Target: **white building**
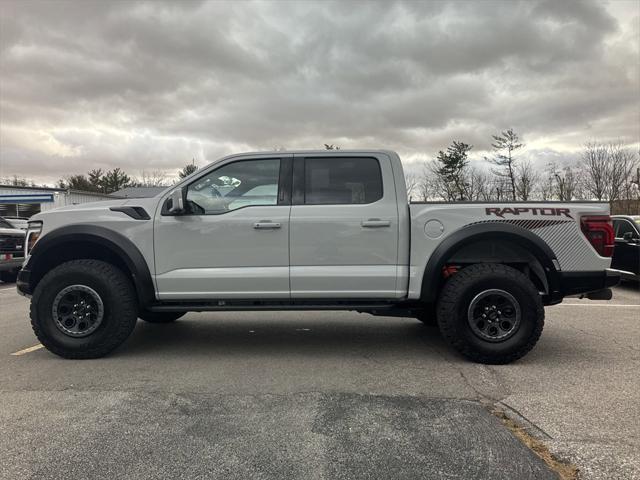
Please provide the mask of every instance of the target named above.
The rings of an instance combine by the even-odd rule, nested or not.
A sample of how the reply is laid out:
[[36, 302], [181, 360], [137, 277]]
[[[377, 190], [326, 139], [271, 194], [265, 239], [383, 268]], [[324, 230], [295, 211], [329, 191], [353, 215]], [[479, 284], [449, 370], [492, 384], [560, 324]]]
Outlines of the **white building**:
[[94, 201], [118, 199], [124, 197], [100, 193], [44, 187], [28, 187], [5, 185], [0, 185], [0, 216], [19, 217], [29, 217], [40, 212], [68, 205], [72, 205], [86, 203]]

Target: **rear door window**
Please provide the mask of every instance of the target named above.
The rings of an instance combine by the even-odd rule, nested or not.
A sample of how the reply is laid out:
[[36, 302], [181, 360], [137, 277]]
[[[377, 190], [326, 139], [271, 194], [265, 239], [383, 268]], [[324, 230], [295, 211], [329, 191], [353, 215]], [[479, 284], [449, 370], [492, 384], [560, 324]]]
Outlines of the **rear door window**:
[[363, 157], [326, 157], [322, 158], [304, 158], [304, 177], [305, 195], [304, 204], [309, 205], [338, 204], [365, 204], [372, 203], [382, 198], [383, 194], [382, 177], [379, 163], [375, 158]]

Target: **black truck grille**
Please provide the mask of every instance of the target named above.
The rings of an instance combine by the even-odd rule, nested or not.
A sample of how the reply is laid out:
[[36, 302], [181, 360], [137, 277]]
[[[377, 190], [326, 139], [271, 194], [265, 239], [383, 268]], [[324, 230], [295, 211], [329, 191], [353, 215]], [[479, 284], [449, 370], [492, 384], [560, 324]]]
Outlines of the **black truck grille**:
[[16, 257], [23, 256], [24, 250], [24, 246], [25, 238], [22, 236], [0, 236], [0, 253], [12, 253]]

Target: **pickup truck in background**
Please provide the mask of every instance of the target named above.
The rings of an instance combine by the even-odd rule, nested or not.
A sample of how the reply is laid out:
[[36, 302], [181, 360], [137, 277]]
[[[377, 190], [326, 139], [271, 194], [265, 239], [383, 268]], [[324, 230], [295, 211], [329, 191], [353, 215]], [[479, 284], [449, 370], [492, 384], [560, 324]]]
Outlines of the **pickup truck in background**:
[[12, 283], [16, 281], [18, 272], [20, 269], [24, 260], [25, 231], [16, 227], [4, 218], [0, 217], [0, 280], [7, 283]]
[[68, 358], [94, 358], [107, 354], [127, 339], [138, 318], [150, 322], [170, 322], [191, 311], [268, 310], [353, 310], [377, 315], [411, 317], [427, 322], [436, 321], [446, 341], [470, 360], [486, 363], [508, 363], [521, 357], [533, 348], [544, 327], [544, 306], [559, 303], [565, 296], [585, 294], [594, 299], [611, 299], [610, 287], [619, 281], [619, 274], [609, 268], [615, 240], [607, 203], [408, 203], [400, 157], [390, 150], [250, 153], [228, 156], [200, 170], [154, 198], [120, 200], [65, 207], [33, 216], [28, 226], [25, 264], [18, 277], [18, 290], [31, 298], [31, 321], [36, 336], [49, 351]]

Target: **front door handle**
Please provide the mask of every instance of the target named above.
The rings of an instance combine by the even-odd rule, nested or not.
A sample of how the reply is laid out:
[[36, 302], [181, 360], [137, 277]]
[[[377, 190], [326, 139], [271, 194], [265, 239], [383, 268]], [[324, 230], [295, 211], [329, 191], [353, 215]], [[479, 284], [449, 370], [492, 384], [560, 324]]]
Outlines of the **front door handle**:
[[375, 218], [372, 218], [365, 221], [362, 221], [361, 226], [365, 228], [376, 228], [389, 227], [392, 223], [388, 220], [383, 220]]
[[261, 221], [253, 224], [253, 228], [256, 229], [277, 229], [281, 228], [281, 224], [276, 222], [266, 221]]

